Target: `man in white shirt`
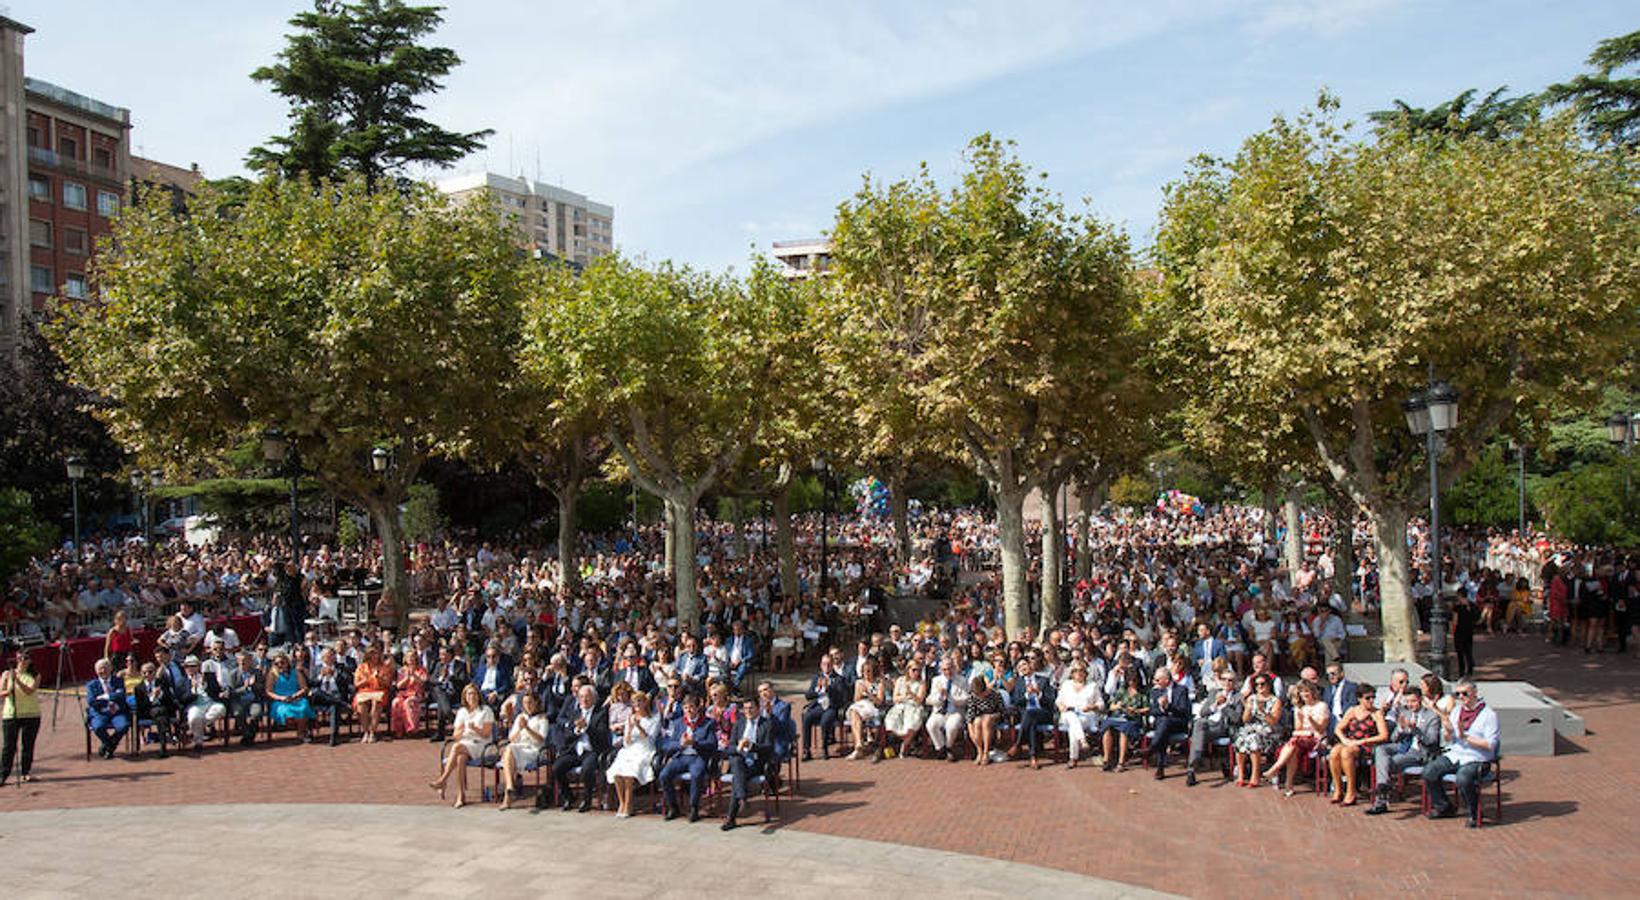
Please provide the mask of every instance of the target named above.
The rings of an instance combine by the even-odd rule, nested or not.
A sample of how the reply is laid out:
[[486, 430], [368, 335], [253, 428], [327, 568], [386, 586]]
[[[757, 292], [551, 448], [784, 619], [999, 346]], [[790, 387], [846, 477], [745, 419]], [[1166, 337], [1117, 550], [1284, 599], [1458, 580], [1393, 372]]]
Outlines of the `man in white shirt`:
[[1442, 781], [1446, 775], [1454, 775], [1459, 795], [1467, 810], [1466, 825], [1471, 828], [1479, 826], [1479, 779], [1486, 775], [1497, 758], [1501, 730], [1497, 714], [1479, 699], [1475, 683], [1466, 679], [1457, 683], [1452, 692], [1457, 702], [1448, 718], [1442, 724], [1442, 740], [1450, 742], [1445, 752], [1427, 765], [1422, 776], [1431, 800], [1430, 818], [1448, 818], [1457, 815]]

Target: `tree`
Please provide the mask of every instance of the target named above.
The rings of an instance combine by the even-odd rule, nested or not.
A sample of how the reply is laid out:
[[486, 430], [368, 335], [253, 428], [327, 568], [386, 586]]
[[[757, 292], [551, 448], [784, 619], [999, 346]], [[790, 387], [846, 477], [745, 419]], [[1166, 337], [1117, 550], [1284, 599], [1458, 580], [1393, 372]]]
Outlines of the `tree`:
[[822, 339], [835, 345], [838, 357], [879, 360], [895, 390], [864, 394], [862, 400], [886, 406], [910, 400], [912, 409], [967, 455], [991, 487], [997, 503], [1002, 551], [1006, 629], [1015, 638], [1030, 630], [1023, 501], [1069, 454], [1069, 437], [1118, 396], [1134, 309], [1127, 240], [1119, 231], [1088, 216], [1068, 213], [1012, 154], [1010, 146], [985, 134], [968, 144], [961, 184], [944, 194], [924, 170], [915, 180], [879, 187], [869, 183], [839, 207], [832, 239], [839, 289], [827, 293], [833, 305]]
[[1534, 95], [1506, 98], [1507, 87], [1499, 87], [1486, 95], [1477, 106], [1471, 106], [1476, 89], [1465, 90], [1452, 99], [1428, 109], [1414, 107], [1399, 99], [1394, 102], [1392, 109], [1370, 112], [1367, 117], [1381, 129], [1396, 129], [1414, 133], [1421, 132], [1499, 139], [1514, 135], [1537, 118], [1542, 99]]
[[55, 529], [35, 517], [32, 501], [28, 493], [17, 488], [0, 488], [0, 584], [8, 582], [13, 575], [26, 567], [31, 559], [43, 555], [55, 542]]
[[448, 48], [423, 46], [420, 42], [442, 23], [439, 6], [407, 6], [400, 0], [315, 0], [313, 11], [296, 14], [289, 22], [298, 31], [288, 36], [278, 62], [254, 70], [251, 79], [267, 83], [290, 102], [290, 131], [251, 151], [246, 162], [254, 169], [323, 180], [347, 173], [359, 173], [372, 188], [384, 176], [396, 175], [413, 162], [447, 167], [481, 147], [492, 131], [452, 133], [420, 117], [419, 97], [441, 90], [441, 81], [461, 60]]
[[[113, 244], [98, 257], [95, 272], [101, 299], [60, 304], [47, 332], [76, 382], [111, 401], [99, 414], [122, 444], [145, 460], [197, 475], [245, 437], [275, 426], [293, 443], [305, 468], [336, 495], [369, 513], [382, 544], [386, 585], [393, 589], [403, 621], [409, 598], [403, 567], [399, 508], [431, 453], [462, 454], [501, 421], [517, 331], [520, 262], [508, 230], [487, 207], [457, 205], [428, 188], [370, 193], [362, 176], [320, 185], [272, 180], [258, 183], [232, 215], [177, 215], [165, 202], [140, 202], [121, 215]], [[383, 472], [373, 471], [372, 454], [380, 448], [391, 460]], [[214, 209], [216, 198], [207, 191], [201, 209]]]
[[1640, 338], [1640, 220], [1633, 214], [1640, 196], [1626, 158], [1584, 146], [1566, 118], [1527, 127], [1518, 138], [1500, 141], [1465, 135], [1383, 133], [1373, 142], [1354, 142], [1330, 121], [1336, 101], [1324, 96], [1319, 111], [1251, 136], [1232, 161], [1201, 160], [1170, 190], [1159, 230], [1196, 237], [1159, 240], [1196, 343], [1222, 350], [1225, 365], [1204, 371], [1203, 378], [1236, 379], [1252, 407], [1282, 406], [1296, 414], [1330, 477], [1372, 519], [1380, 567], [1386, 659], [1411, 660], [1415, 643], [1406, 542], [1408, 516], [1429, 500], [1423, 443], [1409, 435], [1399, 402], [1424, 386], [1431, 366], [1462, 395], [1459, 427], [1447, 436], [1440, 472], [1446, 485], [1468, 468], [1485, 440], [1505, 422], [1575, 400]]
[[1619, 70], [1640, 66], [1640, 30], [1600, 42], [1586, 62], [1597, 71], [1576, 76], [1569, 82], [1552, 85], [1543, 94], [1550, 104], [1569, 104], [1578, 112], [1588, 134], [1597, 139], [1629, 147], [1640, 145], [1640, 77], [1614, 77]]
[[672, 542], [676, 611], [680, 627], [695, 629], [701, 613], [696, 583], [696, 509], [703, 495], [737, 464], [757, 435], [769, 386], [785, 382], [781, 368], [796, 356], [785, 353], [786, 343], [797, 335], [795, 310], [782, 302], [790, 295], [769, 289], [771, 274], [746, 282], [667, 265], [648, 270], [611, 254], [596, 261], [576, 279], [557, 279], [543, 302], [551, 314], [532, 317], [529, 348], [542, 356], [530, 364], [551, 368], [568, 404], [600, 404], [609, 412], [604, 435], [636, 484], [665, 502]]
[[558, 501], [558, 553], [562, 585], [571, 591], [578, 587], [580, 574], [576, 548], [577, 505], [586, 480], [596, 476], [613, 450], [604, 435], [610, 421], [602, 397], [593, 391], [568, 391], [571, 374], [566, 368], [570, 363], [559, 343], [562, 337], [553, 321], [564, 303], [579, 290], [576, 271], [565, 265], [550, 265], [530, 279], [524, 305], [524, 338], [519, 347], [517, 394], [514, 402], [516, 433], [508, 434], [501, 453], [516, 453], [521, 463]]

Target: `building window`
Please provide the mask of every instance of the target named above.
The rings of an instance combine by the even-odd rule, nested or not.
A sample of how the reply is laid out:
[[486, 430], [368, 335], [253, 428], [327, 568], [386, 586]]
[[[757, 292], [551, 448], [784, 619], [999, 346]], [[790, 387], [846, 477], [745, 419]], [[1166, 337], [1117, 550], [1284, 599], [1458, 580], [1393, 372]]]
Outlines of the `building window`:
[[28, 192], [31, 199], [49, 203], [52, 199], [49, 179], [43, 176], [30, 175], [28, 181]]
[[63, 234], [63, 245], [66, 252], [76, 255], [87, 255], [89, 248], [89, 241], [87, 232], [83, 229], [73, 228], [65, 228]]
[[67, 297], [75, 299], [85, 299], [87, 291], [86, 277], [82, 274], [76, 273], [69, 273], [65, 278], [64, 293]]
[[31, 246], [35, 247], [48, 248], [52, 247], [52, 226], [50, 222], [30, 219], [29, 224], [29, 237]]
[[36, 127], [31, 126], [27, 128], [27, 146], [32, 147], [39, 147], [43, 146], [43, 137], [41, 131]]
[[63, 186], [63, 203], [66, 208], [76, 210], [85, 210], [87, 206], [86, 188], [82, 185], [74, 182], [64, 181]]
[[38, 293], [53, 293], [55, 289], [52, 270], [49, 266], [31, 265], [30, 270], [31, 291]]
[[93, 160], [96, 165], [105, 169], [109, 169], [113, 168], [113, 162], [112, 153], [106, 148], [98, 147], [93, 150]]
[[58, 143], [58, 153], [66, 159], [73, 160], [78, 158], [77, 152], [78, 148], [77, 142], [73, 139], [68, 137], [60, 137]]
[[97, 200], [97, 208], [98, 214], [109, 219], [118, 213], [120, 206], [120, 197], [115, 193], [104, 191], [98, 191]]

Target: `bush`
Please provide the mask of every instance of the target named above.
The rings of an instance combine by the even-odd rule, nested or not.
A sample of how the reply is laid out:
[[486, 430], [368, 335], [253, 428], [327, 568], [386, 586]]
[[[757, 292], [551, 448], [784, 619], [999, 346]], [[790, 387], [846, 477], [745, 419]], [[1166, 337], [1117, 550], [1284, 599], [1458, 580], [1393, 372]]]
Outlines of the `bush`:
[[1640, 489], [1639, 468], [1633, 459], [1618, 458], [1609, 462], [1583, 465], [1545, 479], [1534, 488], [1533, 497], [1552, 531], [1574, 542], [1586, 544], [1607, 544], [1628, 548], [1640, 546], [1640, 503], [1634, 500], [1634, 491]]

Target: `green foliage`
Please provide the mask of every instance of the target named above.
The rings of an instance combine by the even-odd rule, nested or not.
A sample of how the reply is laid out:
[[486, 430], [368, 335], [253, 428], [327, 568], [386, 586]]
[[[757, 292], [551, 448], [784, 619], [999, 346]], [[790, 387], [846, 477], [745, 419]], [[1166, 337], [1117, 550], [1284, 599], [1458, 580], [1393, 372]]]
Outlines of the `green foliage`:
[[1586, 62], [1596, 71], [1577, 76], [1569, 82], [1553, 85], [1544, 92], [1548, 102], [1570, 104], [1579, 114], [1587, 132], [1594, 138], [1630, 147], [1640, 144], [1640, 75], [1618, 76], [1619, 71], [1640, 66], [1640, 30], [1600, 42]]
[[1555, 533], [1578, 543], [1634, 548], [1640, 547], [1640, 492], [1640, 466], [1635, 457], [1612, 456], [1602, 463], [1583, 464], [1548, 478], [1534, 486], [1532, 498]]
[[[1457, 526], [1474, 526], [1513, 529], [1519, 524], [1519, 476], [1513, 453], [1507, 452], [1506, 441], [1494, 440], [1488, 444], [1469, 471], [1459, 478], [1442, 495], [1443, 520]], [[1532, 510], [1529, 504], [1527, 512], [1530, 521]]]
[[1471, 106], [1476, 89], [1465, 90], [1452, 99], [1428, 109], [1413, 107], [1401, 100], [1395, 100], [1393, 108], [1369, 113], [1367, 118], [1378, 125], [1381, 130], [1397, 129], [1405, 132], [1462, 136], [1474, 136], [1495, 140], [1515, 135], [1537, 118], [1541, 100], [1534, 95], [1506, 98], [1507, 87], [1500, 87], [1483, 97], [1479, 104]]
[[1155, 502], [1157, 495], [1156, 486], [1153, 481], [1131, 474], [1124, 474], [1117, 477], [1111, 486], [1109, 498], [1110, 502], [1118, 506], [1133, 508], [1147, 507]]
[[11, 576], [24, 568], [31, 558], [43, 555], [56, 542], [56, 531], [52, 526], [36, 518], [31, 497], [27, 492], [14, 488], [0, 488], [0, 584], [7, 582]]
[[[216, 526], [230, 533], [285, 535], [289, 527], [289, 480], [284, 478], [242, 478], [225, 477], [205, 479], [186, 485], [169, 485], [153, 490], [154, 498], [169, 500], [197, 498], [199, 512]], [[305, 480], [299, 483], [299, 508], [304, 530], [309, 530], [316, 515], [315, 504], [325, 500], [316, 482]]]
[[482, 146], [490, 130], [465, 134], [448, 131], [422, 118], [419, 97], [441, 90], [440, 80], [461, 62], [453, 50], [419, 44], [443, 22], [437, 6], [407, 6], [400, 0], [315, 0], [313, 11], [300, 13], [289, 20], [296, 32], [288, 35], [277, 63], [257, 69], [250, 77], [271, 85], [274, 92], [290, 101], [290, 132], [252, 150], [247, 161], [252, 168], [293, 177], [301, 175], [317, 180], [358, 172], [372, 188], [383, 176], [398, 174], [411, 164], [450, 165]]
[[[622, 530], [632, 514], [632, 497], [627, 485], [604, 480], [589, 482], [582, 492], [576, 509], [577, 529], [594, 535]], [[654, 500], [644, 495], [640, 499], [640, 518], [646, 521], [652, 520], [658, 513]]]
[[433, 485], [420, 483], [409, 486], [407, 497], [402, 509], [401, 517], [405, 539], [412, 541], [424, 541], [436, 538], [448, 530], [448, 524], [440, 509], [438, 490]]
[[347, 548], [353, 548], [361, 546], [366, 538], [366, 534], [359, 521], [351, 510], [343, 510], [338, 518], [337, 529], [337, 541], [339, 546]]

